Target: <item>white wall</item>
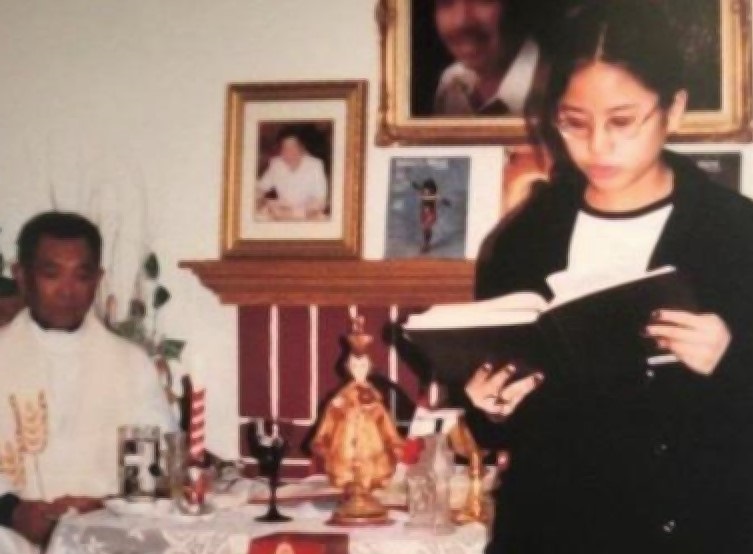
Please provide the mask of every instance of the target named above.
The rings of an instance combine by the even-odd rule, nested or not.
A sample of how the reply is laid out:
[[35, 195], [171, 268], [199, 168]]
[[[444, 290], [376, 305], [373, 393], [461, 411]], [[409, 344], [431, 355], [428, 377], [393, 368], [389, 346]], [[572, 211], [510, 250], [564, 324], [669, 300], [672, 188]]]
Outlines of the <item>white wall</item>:
[[[59, 0], [0, 0], [0, 246], [5, 256], [13, 256], [13, 240], [20, 224], [34, 212], [51, 207], [51, 189], [60, 207], [87, 211], [113, 227], [110, 231], [121, 240], [122, 264], [135, 259], [144, 247], [154, 248], [163, 262], [163, 279], [175, 299], [165, 308], [160, 328], [190, 342], [185, 361], [208, 382], [208, 446], [226, 457], [236, 454], [237, 380], [235, 308], [223, 306], [187, 272], [175, 268], [178, 260], [212, 258], [218, 256], [225, 90], [228, 82], [369, 78], [370, 83], [368, 148], [366, 163], [365, 257], [381, 257], [389, 156], [427, 153], [427, 148], [377, 148], [373, 146], [378, 86], [378, 37], [373, 15], [376, 0]], [[439, 153], [472, 154], [471, 250], [495, 216], [502, 151], [494, 147], [464, 147], [439, 149]]]

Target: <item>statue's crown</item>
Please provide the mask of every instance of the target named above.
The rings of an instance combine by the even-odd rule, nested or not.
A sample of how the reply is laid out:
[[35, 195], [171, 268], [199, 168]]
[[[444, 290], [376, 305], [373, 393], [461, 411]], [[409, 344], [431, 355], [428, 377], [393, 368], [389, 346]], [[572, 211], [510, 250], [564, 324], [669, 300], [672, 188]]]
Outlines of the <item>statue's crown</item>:
[[347, 340], [352, 352], [358, 356], [363, 355], [372, 343], [373, 341], [373, 336], [364, 331], [365, 325], [365, 317], [358, 315], [351, 318], [351, 331], [347, 336]]

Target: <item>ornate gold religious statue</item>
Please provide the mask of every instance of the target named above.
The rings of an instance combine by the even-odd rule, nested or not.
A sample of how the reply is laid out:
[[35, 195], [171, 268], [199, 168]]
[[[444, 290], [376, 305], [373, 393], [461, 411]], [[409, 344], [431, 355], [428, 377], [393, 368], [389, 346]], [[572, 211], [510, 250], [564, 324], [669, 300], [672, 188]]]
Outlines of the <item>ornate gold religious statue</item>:
[[372, 491], [386, 485], [393, 473], [401, 454], [403, 442], [383, 402], [381, 393], [366, 379], [372, 366], [367, 351], [373, 340], [372, 336], [364, 332], [364, 317], [353, 317], [351, 323], [352, 327], [347, 339], [351, 349], [345, 365], [352, 378], [329, 402], [312, 444], [313, 452], [323, 460], [326, 473], [334, 486], [343, 488], [343, 496], [329, 523], [344, 525], [381, 524], [388, 521], [386, 508], [373, 496]]

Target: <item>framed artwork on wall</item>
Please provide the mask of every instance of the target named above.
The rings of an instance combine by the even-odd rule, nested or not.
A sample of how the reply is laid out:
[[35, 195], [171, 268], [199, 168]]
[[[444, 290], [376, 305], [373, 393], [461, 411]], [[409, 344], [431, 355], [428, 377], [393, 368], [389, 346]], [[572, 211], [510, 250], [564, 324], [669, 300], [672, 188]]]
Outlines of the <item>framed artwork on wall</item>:
[[737, 192], [742, 192], [742, 155], [740, 151], [697, 151], [695, 152], [684, 152], [684, 154], [693, 160], [696, 164], [700, 168], [707, 172], [713, 181], [724, 187]]
[[430, 257], [435, 258], [464, 258], [467, 237], [468, 201], [470, 174], [470, 158], [452, 156], [412, 157], [396, 156], [390, 160], [387, 220], [385, 243], [385, 259]]
[[[546, 51], [557, 46], [553, 36], [568, 13], [589, 0], [470, 0], [477, 12], [473, 40], [462, 40], [462, 29], [453, 28], [451, 19], [443, 16], [461, 0], [378, 0], [377, 19], [380, 28], [381, 74], [377, 144], [472, 143], [512, 144], [524, 142], [526, 133], [522, 115], [525, 102], [543, 83], [546, 72]], [[687, 69], [686, 80], [689, 92], [689, 110], [679, 131], [672, 139], [679, 142], [750, 140], [751, 88], [750, 5], [746, 0], [695, 0], [689, 10], [687, 0], [657, 0], [667, 11], [671, 24], [676, 30]], [[514, 44], [518, 52], [506, 72], [484, 95], [475, 86], [473, 64], [485, 55], [493, 55], [492, 48], [504, 48], [505, 36], [524, 36]]]
[[324, 82], [244, 83], [229, 85], [227, 98], [222, 237], [222, 257], [335, 258], [359, 258], [361, 251], [361, 218], [365, 113], [367, 84], [365, 80]]

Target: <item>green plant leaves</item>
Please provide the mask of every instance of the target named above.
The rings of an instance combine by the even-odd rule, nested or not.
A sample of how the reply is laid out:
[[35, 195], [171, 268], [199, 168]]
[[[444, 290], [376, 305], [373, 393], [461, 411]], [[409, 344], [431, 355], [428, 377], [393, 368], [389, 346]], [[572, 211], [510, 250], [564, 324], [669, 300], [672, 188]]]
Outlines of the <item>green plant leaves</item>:
[[138, 344], [144, 344], [147, 338], [146, 335], [142, 320], [137, 318], [130, 318], [120, 322], [111, 325], [112, 330], [117, 334]]
[[155, 280], [159, 277], [159, 273], [160, 271], [158, 259], [155, 253], [150, 253], [147, 257], [144, 263], [143, 267], [144, 271], [148, 278]]
[[[124, 321], [112, 324], [111, 329], [119, 335], [143, 347], [149, 356], [161, 358], [167, 360], [179, 360], [186, 345], [186, 341], [169, 338], [156, 338], [156, 329], [147, 332], [145, 320], [148, 314], [147, 302], [139, 298], [130, 299], [128, 318]], [[154, 326], [156, 327], [156, 311], [162, 307], [171, 299], [171, 295], [167, 288], [156, 282], [151, 299], [151, 304], [154, 311]], [[143, 263], [143, 271], [146, 278], [152, 281], [157, 281], [160, 274], [160, 266], [156, 254], [152, 252], [145, 259]], [[0, 287], [2, 282], [0, 277]]]
[[160, 285], [155, 289], [153, 296], [153, 308], [158, 309], [168, 302], [170, 300], [171, 296], [168, 290], [164, 286]]
[[146, 306], [142, 300], [137, 298], [133, 298], [130, 302], [129, 307], [129, 318], [139, 319], [143, 319], [146, 315]]
[[186, 343], [185, 341], [174, 339], [168, 339], [166, 338], [161, 341], [157, 348], [157, 355], [169, 360], [170, 359], [174, 359], [179, 360]]

